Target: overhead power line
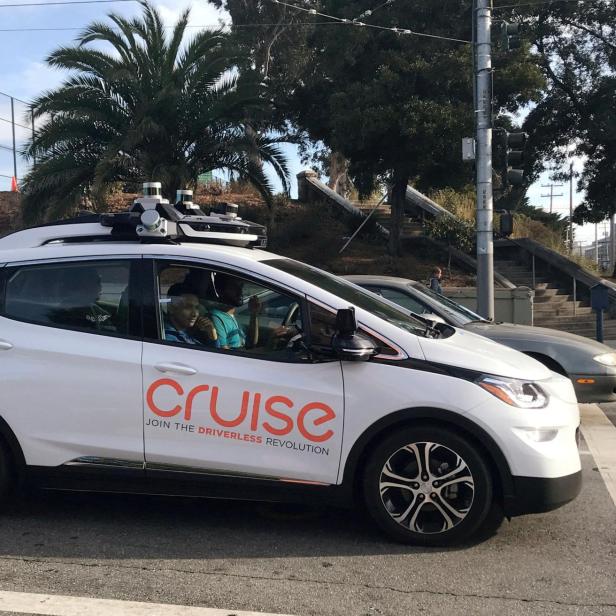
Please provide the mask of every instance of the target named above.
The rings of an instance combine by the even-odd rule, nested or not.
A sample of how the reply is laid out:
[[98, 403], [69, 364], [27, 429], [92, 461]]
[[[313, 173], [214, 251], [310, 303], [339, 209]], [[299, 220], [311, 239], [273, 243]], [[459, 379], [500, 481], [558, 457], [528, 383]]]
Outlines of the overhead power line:
[[0, 8], [15, 8], [35, 6], [37, 7], [48, 6], [80, 4], [118, 3], [119, 2], [134, 2], [138, 0], [56, 0], [49, 2], [40, 2], [22, 3], [0, 4]]
[[[281, 0], [268, 0], [271, 2], [285, 6], [305, 13], [322, 17], [329, 21], [298, 22], [285, 24], [285, 26], [344, 25], [369, 28], [392, 32], [401, 35], [414, 36], [467, 44], [473, 43], [467, 40], [419, 32], [407, 28], [389, 27], [363, 22], [359, 18], [353, 19], [340, 18], [285, 2]], [[36, 6], [45, 6], [126, 2], [134, 2], [139, 0], [57, 0], [50, 2], [0, 4], [0, 8]], [[248, 23], [244, 24], [222, 23], [208, 25], [188, 25], [187, 28], [209, 28], [214, 27], [247, 28], [269, 27], [282, 25], [278, 23]], [[83, 27], [60, 27], [38, 28], [2, 28], [0, 32], [32, 32], [55, 31], [73, 31], [83, 29]], [[363, 15], [369, 16], [375, 11], [394, 2], [396, 0], [389, 0], [370, 11], [364, 11]], [[165, 28], [172, 28], [172, 25]]]
[[[200, 29], [213, 28], [249, 28], [270, 27], [281, 26], [280, 22], [264, 23], [238, 24], [223, 22], [207, 24], [200, 25], [196, 24], [190, 24], [185, 27], [193, 29], [196, 28]], [[51, 31], [75, 31], [85, 29], [85, 26], [66, 26], [64, 27], [58, 27], [38, 28], [34, 27], [22, 28], [12, 28], [0, 29], [0, 32], [28, 32]], [[322, 21], [320, 22], [295, 22], [281, 25], [290, 26], [316, 26], [327, 25], [340, 26], [345, 24], [329, 21]], [[171, 25], [163, 27], [166, 29], [172, 29], [176, 26]], [[121, 32], [120, 28], [110, 28], [114, 31]]]
[[270, 2], [284, 6], [309, 14], [322, 17], [333, 21], [357, 27], [362, 27], [376, 29], [384, 31], [389, 31], [401, 35], [423, 37], [448, 41], [467, 44], [471, 44], [471, 41], [455, 38], [417, 32], [407, 28], [390, 27], [367, 23], [356, 19], [341, 18], [320, 12], [315, 9], [310, 9], [279, 0], [269, 0]]
[[[12, 120], [1, 117], [0, 116], [0, 121], [2, 121], [10, 124], [14, 124], [14, 125], [27, 130], [30, 130], [31, 127], [26, 126], [21, 124], [17, 122], [13, 122]], [[20, 99], [16, 99], [14, 100], [18, 100]], [[23, 102], [25, 101], [21, 101], [19, 102]]]
[[10, 99], [11, 98], [15, 100], [16, 101], [18, 101], [27, 105], [29, 104], [28, 102], [11, 95], [4, 92], [0, 91], [0, 96], [4, 96]]

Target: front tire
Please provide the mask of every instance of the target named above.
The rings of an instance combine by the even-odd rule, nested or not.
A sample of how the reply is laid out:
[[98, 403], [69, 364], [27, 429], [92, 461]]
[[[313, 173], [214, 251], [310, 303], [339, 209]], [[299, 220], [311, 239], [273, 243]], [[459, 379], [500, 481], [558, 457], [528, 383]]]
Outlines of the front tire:
[[6, 447], [1, 438], [0, 439], [0, 508], [6, 505], [6, 498], [9, 494], [13, 483], [13, 477], [11, 459]]
[[493, 502], [493, 484], [490, 472], [481, 454], [471, 442], [446, 428], [435, 426], [408, 426], [383, 439], [369, 456], [363, 475], [363, 495], [368, 510], [380, 528], [396, 541], [425, 546], [440, 546], [451, 545], [469, 539], [481, 526], [487, 517]]

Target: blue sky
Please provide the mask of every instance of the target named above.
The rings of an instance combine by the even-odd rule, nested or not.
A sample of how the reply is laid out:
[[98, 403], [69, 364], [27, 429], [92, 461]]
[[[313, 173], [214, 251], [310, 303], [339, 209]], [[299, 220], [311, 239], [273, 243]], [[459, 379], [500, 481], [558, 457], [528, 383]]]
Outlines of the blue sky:
[[[62, 45], [71, 45], [81, 29], [94, 20], [104, 20], [106, 15], [111, 11], [124, 15], [134, 15], [140, 11], [139, 3], [133, 1], [95, 4], [60, 5], [1, 8], [2, 3], [8, 4], [10, 0], [0, 0], [0, 91], [23, 100], [28, 101], [44, 90], [55, 87], [63, 80], [64, 74], [47, 66], [44, 61], [51, 51]], [[161, 13], [166, 24], [173, 24], [183, 9], [191, 5], [191, 25], [199, 26], [216, 25], [219, 19], [227, 17], [203, 0], [193, 3], [186, 0], [164, 0], [154, 3]], [[550, 181], [547, 173], [528, 190], [532, 205], [547, 206], [547, 201], [539, 196], [546, 191], [540, 187]], [[13, 166], [11, 153], [0, 147], [0, 174], [11, 175]], [[294, 147], [288, 146], [285, 150], [288, 155], [293, 178], [303, 168]], [[0, 120], [0, 145], [10, 146], [12, 138], [9, 124]], [[589, 240], [594, 237], [594, 226], [588, 225], [576, 232], [577, 240]], [[10, 118], [10, 103], [6, 97], [0, 95], [0, 118]], [[554, 201], [559, 206], [567, 206], [557, 211], [568, 213], [568, 186], [556, 192], [565, 192], [565, 196]], [[24, 106], [17, 101], [15, 108], [16, 122], [24, 122]], [[9, 190], [10, 179], [0, 176], [0, 190]], [[18, 142], [26, 138], [28, 130], [18, 127], [16, 137]], [[22, 175], [25, 167], [21, 160], [18, 165], [18, 175]], [[41, 29], [30, 31], [8, 32], [9, 29]], [[574, 206], [580, 201], [582, 195], [574, 194]], [[32, 2], [37, 0], [11, 0], [10, 3], [21, 2]], [[48, 28], [58, 28], [63, 30], [43, 30]]]

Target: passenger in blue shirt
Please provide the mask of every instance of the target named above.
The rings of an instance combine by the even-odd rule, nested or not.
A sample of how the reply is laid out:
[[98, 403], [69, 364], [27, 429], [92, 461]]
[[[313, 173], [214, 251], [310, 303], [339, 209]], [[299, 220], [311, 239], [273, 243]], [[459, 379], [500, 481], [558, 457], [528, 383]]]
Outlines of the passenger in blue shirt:
[[217, 273], [215, 281], [215, 289], [222, 306], [216, 309], [210, 309], [209, 313], [217, 334], [217, 348], [230, 349], [252, 348], [258, 345], [258, 314], [260, 310], [260, 303], [256, 295], [249, 299], [250, 320], [247, 332], [239, 323], [235, 316], [236, 308], [243, 305], [243, 284], [242, 280], [233, 276]]
[[165, 328], [165, 340], [194, 345], [204, 344], [204, 329], [210, 329], [213, 331], [205, 337], [205, 341], [211, 338], [213, 346], [215, 343], [216, 333], [210, 320], [200, 315], [200, 303], [195, 291], [187, 285], [181, 283], [172, 285], [168, 292], [169, 302], [164, 324]]

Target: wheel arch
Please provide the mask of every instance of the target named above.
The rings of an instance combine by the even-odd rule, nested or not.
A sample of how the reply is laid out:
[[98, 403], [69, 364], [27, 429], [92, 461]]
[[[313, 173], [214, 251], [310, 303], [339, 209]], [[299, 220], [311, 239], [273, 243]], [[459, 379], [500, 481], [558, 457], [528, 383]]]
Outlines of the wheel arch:
[[374, 444], [394, 431], [404, 426], [414, 425], [437, 424], [442, 427], [455, 429], [456, 433], [466, 437], [470, 441], [477, 446], [484, 455], [498, 484], [495, 488], [500, 498], [506, 498], [515, 492], [511, 471], [504, 455], [492, 437], [482, 428], [472, 421], [453, 412], [442, 409], [426, 407], [404, 409], [390, 414], [380, 419], [367, 428], [355, 442], [345, 462], [343, 477], [343, 484], [351, 488], [356, 494], [357, 485], [370, 452]]
[[538, 361], [547, 367], [551, 370], [569, 378], [569, 375], [566, 369], [556, 360], [550, 356], [543, 353], [530, 351], [526, 352], [525, 350], [524, 354]]
[[18, 479], [21, 479], [25, 470], [26, 465], [23, 451], [15, 434], [4, 418], [0, 415], [0, 444], [5, 446], [10, 456], [14, 466], [14, 471], [16, 474]]

